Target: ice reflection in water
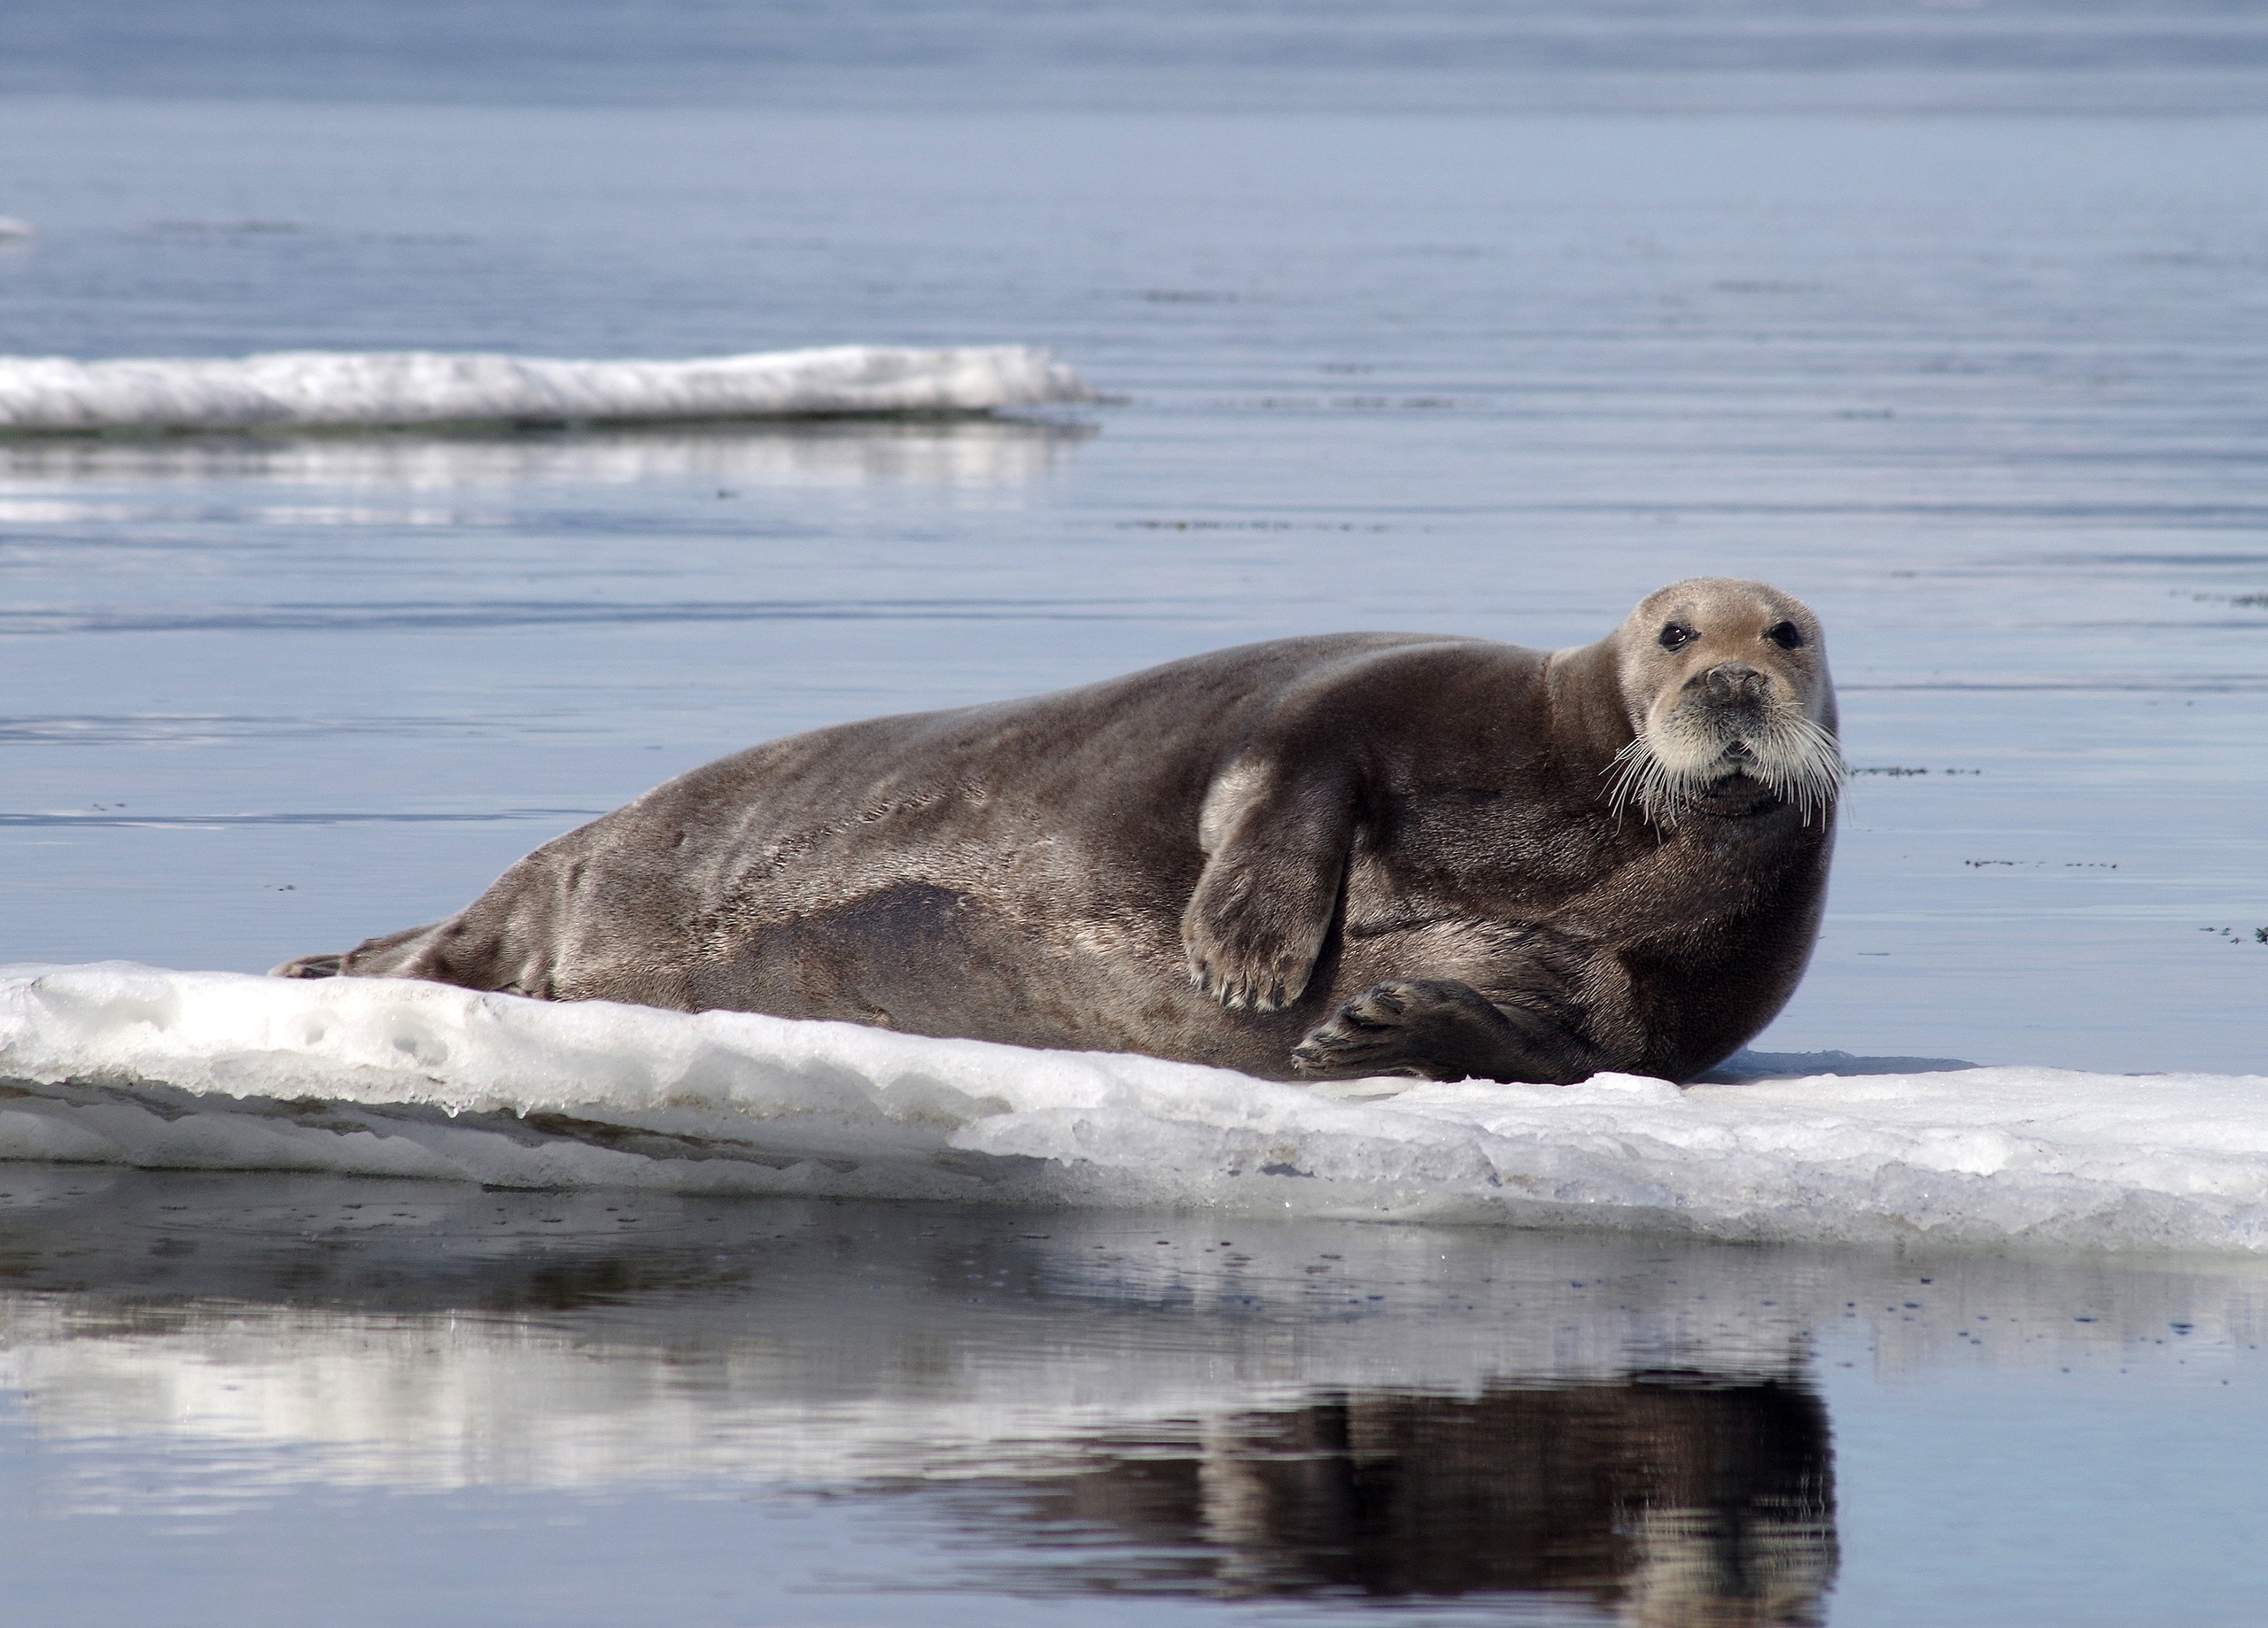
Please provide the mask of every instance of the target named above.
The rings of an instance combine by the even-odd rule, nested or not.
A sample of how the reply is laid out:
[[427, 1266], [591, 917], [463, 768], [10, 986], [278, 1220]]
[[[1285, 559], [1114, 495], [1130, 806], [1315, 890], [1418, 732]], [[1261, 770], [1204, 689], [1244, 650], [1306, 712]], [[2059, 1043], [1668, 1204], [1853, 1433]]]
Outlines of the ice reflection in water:
[[780, 487], [854, 487], [879, 480], [943, 486], [1014, 486], [1045, 476], [1071, 447], [1095, 433], [1092, 424], [1032, 419], [966, 418], [698, 425], [647, 429], [148, 436], [128, 438], [79, 437], [0, 438], [0, 519], [113, 521], [133, 518], [47, 489], [88, 483], [256, 481], [284, 486], [329, 486], [384, 493], [442, 492], [534, 485], [629, 485], [653, 481], [718, 478]]

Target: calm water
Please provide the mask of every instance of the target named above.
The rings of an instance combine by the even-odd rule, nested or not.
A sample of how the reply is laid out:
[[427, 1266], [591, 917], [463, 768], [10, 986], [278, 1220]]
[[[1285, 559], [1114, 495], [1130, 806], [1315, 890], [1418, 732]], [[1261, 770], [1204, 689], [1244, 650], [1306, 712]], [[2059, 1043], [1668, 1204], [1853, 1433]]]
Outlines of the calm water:
[[[0, 441], [0, 957], [252, 969], [452, 911], [521, 851], [686, 767], [788, 729], [1063, 686], [1237, 640], [1346, 627], [1440, 628], [1552, 645], [1595, 639], [1650, 588], [1703, 571], [1771, 578], [1826, 618], [1855, 780], [1827, 928], [1810, 981], [1761, 1045], [2117, 1068], [2260, 1071], [2268, 841], [2268, 25], [2242, 5], [1161, 7], [484, 8], [94, 5], [0, 19], [0, 208], [42, 235], [0, 249], [0, 351], [87, 357], [417, 347], [661, 357], [847, 341], [1051, 345], [1111, 399], [1057, 421], [589, 434]], [[52, 1621], [219, 1621], [258, 1584], [268, 1621], [819, 1622], [1301, 1619], [1385, 1597], [1557, 1621], [2249, 1622], [2260, 1588], [2257, 1280], [2232, 1269], [1954, 1262], [1920, 1299], [1913, 1262], [1357, 1229], [1271, 1238], [1249, 1305], [1195, 1223], [688, 1210], [633, 1249], [604, 1203], [16, 1172], [9, 1241], [6, 1587]], [[2055, 1326], [2045, 1345], [1943, 1325], [1986, 1312]], [[1718, 1283], [1704, 1327], [1682, 1273]]]
[[1549, 644], [1596, 638], [1652, 586], [1698, 571], [1760, 576], [1800, 593], [1826, 617], [1859, 780], [1817, 968], [1766, 1044], [2131, 1068], [2256, 1068], [2268, 886], [2262, 875], [2268, 423], [2258, 384], [2268, 348], [2268, 119], [949, 114], [838, 116], [724, 110], [316, 108], [80, 99], [0, 104], [0, 193], [46, 235], [0, 263], [0, 321], [18, 350], [143, 356], [295, 346], [487, 345], [560, 355], [688, 354], [846, 339], [1048, 343], [1122, 400], [1066, 423], [471, 438], [16, 443], [0, 448], [5, 956], [250, 968], [448, 912], [526, 848], [672, 772], [773, 733], [866, 714], [1037, 691], [1253, 637], [1355, 626], [1453, 629]]
[[1147, 1624], [1331, 1622], [1392, 1608], [1394, 1621], [1651, 1624], [2255, 1623], [2268, 1570], [2258, 1466], [2268, 1451], [2268, 1275], [2246, 1266], [1825, 1253], [1419, 1227], [976, 1212], [916, 1206], [488, 1192], [437, 1183], [48, 1171], [2, 1172], [0, 1588], [43, 1624]]

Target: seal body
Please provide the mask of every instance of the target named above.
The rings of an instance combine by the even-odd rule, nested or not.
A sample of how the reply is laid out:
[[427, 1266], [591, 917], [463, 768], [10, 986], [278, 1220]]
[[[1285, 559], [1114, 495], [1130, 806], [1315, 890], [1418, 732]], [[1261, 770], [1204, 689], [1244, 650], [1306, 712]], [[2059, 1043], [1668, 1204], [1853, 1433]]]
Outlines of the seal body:
[[685, 1010], [743, 1010], [1043, 1047], [1139, 1051], [1283, 1079], [1378, 1075], [1567, 1082], [1608, 1068], [1684, 1080], [1735, 1050], [1783, 1006], [1807, 961], [1823, 902], [1838, 772], [1832, 695], [1816, 620], [1795, 600], [1760, 585], [1704, 579], [1657, 593], [1600, 644], [1551, 654], [1477, 639], [1376, 633], [1302, 638], [1228, 649], [1048, 697], [843, 725], [757, 747], [696, 770], [536, 850], [451, 919], [276, 968], [284, 975], [405, 976], [551, 999], [612, 999]]

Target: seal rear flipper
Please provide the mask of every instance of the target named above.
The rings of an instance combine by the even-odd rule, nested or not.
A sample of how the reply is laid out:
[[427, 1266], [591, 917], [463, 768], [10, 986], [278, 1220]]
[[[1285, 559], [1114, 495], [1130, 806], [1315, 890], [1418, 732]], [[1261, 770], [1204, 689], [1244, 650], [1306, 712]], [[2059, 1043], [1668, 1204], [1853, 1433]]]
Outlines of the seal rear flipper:
[[412, 969], [414, 961], [439, 927], [447, 924], [431, 924], [366, 940], [349, 951], [311, 955], [294, 958], [272, 968], [268, 975], [283, 978], [319, 979], [355, 976], [388, 976], [431, 977], [429, 973]]
[[1346, 1002], [1332, 1019], [1311, 1032], [1293, 1052], [1293, 1067], [1301, 1075], [1316, 1078], [1361, 1078], [1377, 1075], [1404, 1075], [1430, 1080], [1488, 1079], [1504, 1082], [1568, 1084], [1588, 1078], [1607, 1064], [1597, 1049], [1564, 1020], [1519, 1006], [1497, 1005], [1468, 984], [1449, 980], [1396, 980], [1375, 985]]
[[348, 951], [306, 956], [282, 964], [269, 971], [269, 977], [317, 979], [351, 976], [422, 976], [401, 966], [442, 924], [431, 924], [366, 940]]

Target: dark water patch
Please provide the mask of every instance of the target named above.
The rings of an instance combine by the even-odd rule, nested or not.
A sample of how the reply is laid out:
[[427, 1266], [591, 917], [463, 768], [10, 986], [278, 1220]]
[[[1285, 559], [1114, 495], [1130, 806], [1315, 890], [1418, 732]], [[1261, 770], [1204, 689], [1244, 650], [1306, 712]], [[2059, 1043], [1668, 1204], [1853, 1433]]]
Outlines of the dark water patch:
[[2137, 552], [2066, 553], [2015, 556], [2012, 563], [2054, 566], [2137, 566], [2148, 568], [2202, 568], [2268, 566], [2268, 551], [2231, 552], [2171, 551], [2163, 552]]
[[1698, 1082], [1738, 1083], [1773, 1079], [1797, 1079], [1824, 1075], [1896, 1075], [1967, 1070], [1980, 1065], [1955, 1058], [1910, 1057], [1862, 1057], [1838, 1050], [1795, 1053], [1760, 1051], [1744, 1048], [1697, 1078]]
[[209, 745], [226, 741], [368, 735], [475, 737], [500, 733], [468, 717], [385, 717], [194, 715], [113, 715], [0, 716], [0, 742], [98, 746]]
[[2122, 676], [1989, 679], [1934, 679], [1837, 681], [1840, 692], [1922, 692], [2251, 694], [2268, 691], [2268, 673], [2159, 677]]
[[591, 601], [408, 601], [388, 603], [291, 604], [198, 610], [0, 610], [0, 636], [233, 632], [456, 631], [540, 626], [723, 623], [919, 621], [931, 622], [1114, 622], [1221, 619], [1193, 601], [906, 600], [902, 601], [607, 602]]
[[481, 812], [379, 812], [360, 811], [177, 815], [128, 815], [111, 810], [28, 813], [0, 813], [0, 827], [96, 827], [214, 829], [242, 826], [307, 826], [484, 824], [591, 818], [606, 811], [602, 809], [531, 808]]
[[189, 17], [159, 0], [112, 0], [99, 8], [12, 12], [0, 30], [0, 86], [19, 94], [101, 89], [137, 94], [454, 102], [1000, 106], [1728, 108], [1839, 106], [2206, 110], [2249, 105], [2268, 68], [2268, 37], [2249, 11], [2204, 0], [2004, 0], [1992, 7], [1863, 0], [1821, 10], [1785, 0], [1615, 0], [1604, 5], [1526, 0], [1486, 8], [1442, 0], [1380, 10], [1311, 0], [1209, 6], [1184, 0], [1116, 12], [1064, 3], [912, 7], [874, 0], [830, 6], [571, 4], [509, 0], [468, 9], [426, 0], [340, 0], [323, 5], [217, 0]]

